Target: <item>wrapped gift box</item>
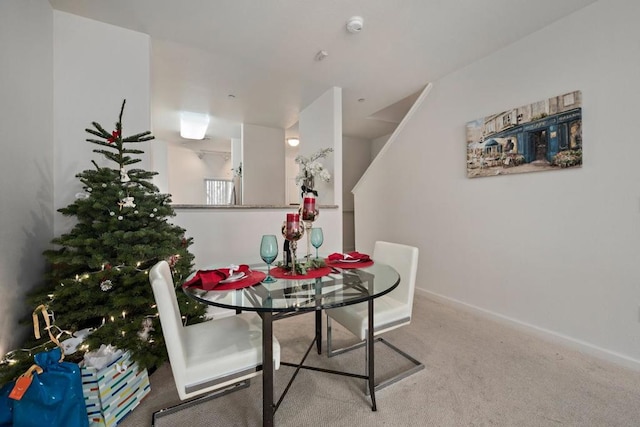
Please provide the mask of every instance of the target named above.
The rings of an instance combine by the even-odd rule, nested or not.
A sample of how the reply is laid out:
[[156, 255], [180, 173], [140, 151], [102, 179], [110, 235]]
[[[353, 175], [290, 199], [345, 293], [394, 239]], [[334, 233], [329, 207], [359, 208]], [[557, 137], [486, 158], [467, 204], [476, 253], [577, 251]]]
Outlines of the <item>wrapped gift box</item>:
[[116, 426], [125, 416], [131, 412], [150, 391], [150, 386], [147, 369], [139, 370], [138, 364], [132, 361], [128, 351], [121, 354], [114, 360], [101, 369], [88, 366], [81, 366], [83, 389], [89, 422], [92, 427], [100, 426], [109, 427]]

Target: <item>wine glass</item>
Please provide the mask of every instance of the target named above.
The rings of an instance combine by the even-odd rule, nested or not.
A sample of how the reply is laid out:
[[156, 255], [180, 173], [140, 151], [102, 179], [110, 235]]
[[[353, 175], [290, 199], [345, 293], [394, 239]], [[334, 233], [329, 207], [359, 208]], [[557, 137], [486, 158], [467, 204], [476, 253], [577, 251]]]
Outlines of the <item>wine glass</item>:
[[263, 235], [261, 240], [260, 249], [260, 255], [263, 260], [268, 266], [268, 272], [266, 278], [262, 281], [265, 283], [272, 283], [278, 281], [270, 275], [270, 268], [271, 264], [276, 258], [278, 254], [278, 245], [277, 240], [275, 235]]
[[322, 228], [312, 228], [311, 231], [311, 243], [316, 249], [316, 259], [318, 259], [318, 249], [323, 243], [323, 235]]

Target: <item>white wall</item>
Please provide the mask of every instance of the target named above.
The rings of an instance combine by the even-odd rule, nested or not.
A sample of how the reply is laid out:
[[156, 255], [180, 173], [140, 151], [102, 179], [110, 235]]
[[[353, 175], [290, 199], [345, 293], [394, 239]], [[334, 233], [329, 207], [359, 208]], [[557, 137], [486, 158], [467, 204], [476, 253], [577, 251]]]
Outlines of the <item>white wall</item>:
[[233, 176], [231, 157], [231, 153], [213, 152], [199, 153], [192, 149], [175, 144], [167, 144], [167, 150], [170, 161], [166, 170], [168, 175], [169, 188], [172, 195], [172, 204], [206, 204], [205, 179], [220, 179], [231, 180]]
[[52, 41], [53, 12], [48, 2], [33, 0], [1, 0], [0, 5], [0, 54], [3, 59], [0, 69], [0, 121], [2, 153], [0, 159], [0, 288], [0, 356], [17, 346], [29, 329], [18, 326], [18, 322], [25, 313], [33, 309], [24, 302], [25, 293], [43, 281], [45, 264], [42, 254], [53, 237], [53, 129], [52, 114], [53, 92], [52, 65], [53, 48]]
[[163, 140], [155, 139], [151, 145], [150, 156], [153, 170], [159, 173], [153, 177], [152, 181], [158, 188], [160, 193], [170, 193], [169, 178], [169, 174], [168, 172], [170, 164], [169, 157], [169, 146], [170, 144]]
[[[54, 131], [54, 209], [67, 206], [82, 188], [75, 174], [93, 167], [91, 160], [96, 160], [99, 165], [115, 166], [111, 162], [103, 161], [103, 156], [92, 152], [97, 146], [84, 140], [89, 136], [85, 131], [94, 120], [110, 130], [117, 121], [123, 99], [127, 100], [123, 120], [123, 132], [126, 136], [150, 130], [150, 41], [147, 35], [63, 12], [53, 11], [53, 25]], [[56, 236], [71, 229], [74, 221], [57, 213], [54, 218], [54, 229]], [[150, 143], [142, 143], [135, 147], [144, 150], [143, 161], [131, 166], [137, 168], [150, 169]]]
[[[640, 3], [634, 0], [602, 0], [498, 52], [435, 82], [429, 96], [388, 150], [384, 151], [359, 185], [355, 199], [358, 247], [369, 247], [375, 239], [388, 239], [418, 246], [421, 252], [417, 286], [433, 295], [462, 303], [532, 328], [603, 357], [640, 369], [640, 283], [640, 149], [636, 127], [640, 86], [640, 27], [636, 24], [640, 13]], [[573, 90], [582, 90], [584, 159], [583, 168], [485, 178], [467, 179], [465, 166], [465, 122], [503, 110]], [[397, 182], [401, 182], [406, 191], [397, 191]]]
[[352, 190], [369, 165], [371, 160], [371, 140], [349, 137], [344, 136], [343, 139], [342, 151], [343, 159], [342, 171], [343, 169], [343, 181], [342, 185], [343, 189], [342, 207], [343, 217], [343, 250], [346, 252], [352, 251], [356, 249], [355, 241], [354, 208], [354, 200]]
[[243, 161], [243, 157], [242, 140], [239, 138], [231, 138], [232, 168], [236, 170], [240, 167]]
[[[172, 203], [177, 204], [205, 204], [205, 198], [204, 178], [206, 174], [206, 165], [198, 156], [196, 152], [190, 149], [174, 144], [167, 144], [167, 150], [169, 161], [167, 165], [166, 174], [168, 175], [169, 191], [172, 196]], [[161, 171], [160, 176], [164, 175]]]
[[218, 151], [212, 152], [201, 153], [199, 157], [204, 164], [206, 169], [206, 178], [213, 179], [230, 180], [233, 178], [233, 174], [231, 156], [231, 152], [223, 152]]
[[279, 129], [249, 124], [243, 124], [242, 129], [243, 159], [243, 204], [285, 205], [285, 145], [284, 129]]
[[300, 203], [301, 201], [300, 187], [297, 186], [295, 182], [295, 178], [299, 170], [299, 165], [294, 161], [299, 151], [299, 146], [295, 147], [292, 147], [287, 144], [285, 150], [285, 168], [286, 190], [286, 200], [287, 204], [293, 204]]
[[327, 183], [320, 180], [315, 180], [315, 188], [319, 193], [319, 200], [321, 204], [342, 204], [342, 88], [333, 87], [327, 91], [302, 111], [299, 116], [299, 127], [300, 137], [299, 154], [308, 156], [324, 148], [333, 148], [333, 153], [329, 153], [326, 159], [322, 160], [324, 166], [331, 175], [331, 180]]
[[[201, 209], [176, 208], [176, 216], [171, 222], [186, 229], [186, 235], [194, 238], [194, 244], [189, 248], [195, 257], [195, 268], [198, 269], [213, 265], [222, 266], [231, 264], [260, 262], [259, 246], [262, 234], [275, 234], [280, 248], [278, 260], [283, 260], [282, 248], [284, 241], [281, 232], [281, 228], [288, 212], [296, 212], [298, 207], [294, 206], [290, 209], [267, 209], [233, 208]], [[315, 225], [323, 228], [324, 241], [319, 253], [328, 254], [341, 251], [342, 244], [341, 223], [341, 213], [339, 209], [323, 209]], [[298, 255], [306, 254], [306, 236], [302, 237], [298, 244]]]
[[387, 134], [372, 140], [371, 145], [371, 161], [373, 161], [389, 139], [391, 135], [392, 134]]

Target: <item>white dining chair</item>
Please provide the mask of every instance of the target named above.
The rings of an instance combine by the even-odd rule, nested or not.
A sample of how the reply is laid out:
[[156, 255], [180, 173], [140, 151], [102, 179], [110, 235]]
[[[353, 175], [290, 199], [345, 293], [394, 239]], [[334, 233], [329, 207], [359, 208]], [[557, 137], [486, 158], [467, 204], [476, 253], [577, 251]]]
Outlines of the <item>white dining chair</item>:
[[[419, 252], [418, 248], [406, 245], [381, 241], [376, 241], [372, 257], [374, 261], [390, 265], [400, 274], [400, 282], [398, 287], [389, 293], [375, 300], [374, 305], [374, 338], [376, 342], [381, 342], [411, 362], [411, 367], [392, 377], [376, 383], [375, 387], [376, 391], [400, 380], [424, 368], [423, 364], [387, 341], [378, 335], [409, 324], [411, 319]], [[327, 357], [332, 357], [367, 345], [368, 308], [366, 302], [327, 310]], [[333, 349], [332, 336], [332, 319], [343, 326], [360, 340], [356, 344], [338, 349]], [[368, 367], [367, 359], [364, 366]]]
[[[175, 384], [181, 400], [193, 399], [168, 408], [162, 409], [153, 414], [152, 427], [157, 418], [206, 400], [221, 396], [235, 390], [249, 386], [249, 379], [261, 373], [263, 361], [262, 354], [262, 322], [256, 313], [244, 313], [191, 325], [183, 325], [170, 268], [166, 261], [161, 261], [151, 268], [149, 277], [157, 307]], [[273, 340], [273, 362], [276, 370], [280, 365], [280, 345], [274, 335]]]

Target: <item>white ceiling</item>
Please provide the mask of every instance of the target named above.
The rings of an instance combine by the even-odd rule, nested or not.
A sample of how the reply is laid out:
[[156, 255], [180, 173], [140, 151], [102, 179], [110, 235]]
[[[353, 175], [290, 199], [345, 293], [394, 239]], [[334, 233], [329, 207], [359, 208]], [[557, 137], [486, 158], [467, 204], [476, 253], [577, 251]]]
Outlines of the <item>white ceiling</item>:
[[[49, 0], [53, 8], [148, 34], [152, 44], [152, 130], [156, 137], [169, 141], [179, 141], [179, 111], [209, 112], [213, 117], [207, 134], [215, 139], [238, 132], [238, 122], [288, 129], [294, 135], [299, 112], [334, 85], [343, 88], [343, 135], [372, 139], [392, 132], [415, 96], [426, 84], [516, 41], [597, 0], [232, 0]], [[353, 16], [363, 16], [364, 26], [359, 34], [346, 32], [346, 21]], [[316, 61], [315, 56], [322, 49], [329, 54], [323, 61]]]

